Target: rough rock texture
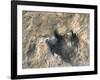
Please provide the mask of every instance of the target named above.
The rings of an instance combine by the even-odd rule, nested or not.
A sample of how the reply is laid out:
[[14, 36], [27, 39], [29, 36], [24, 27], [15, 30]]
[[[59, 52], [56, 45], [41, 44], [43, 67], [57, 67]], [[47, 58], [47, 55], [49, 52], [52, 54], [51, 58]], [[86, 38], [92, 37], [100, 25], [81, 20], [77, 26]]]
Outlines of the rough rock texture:
[[[90, 29], [89, 20], [90, 22], [89, 14], [71, 13], [64, 13], [46, 12], [37, 12], [27, 11], [23, 11], [22, 16], [22, 67], [25, 68], [41, 68], [56, 67], [73, 66], [84, 66], [89, 65], [89, 27]], [[72, 34], [70, 33], [70, 29], [71, 30], [75, 33], [79, 40], [78, 47], [78, 48], [72, 46], [71, 42], [71, 38]], [[59, 33], [57, 34], [64, 37], [59, 40], [55, 38], [54, 33], [55, 30]], [[51, 41], [50, 45], [47, 43], [47, 39], [50, 43]], [[51, 47], [51, 43], [55, 45], [53, 45]]]

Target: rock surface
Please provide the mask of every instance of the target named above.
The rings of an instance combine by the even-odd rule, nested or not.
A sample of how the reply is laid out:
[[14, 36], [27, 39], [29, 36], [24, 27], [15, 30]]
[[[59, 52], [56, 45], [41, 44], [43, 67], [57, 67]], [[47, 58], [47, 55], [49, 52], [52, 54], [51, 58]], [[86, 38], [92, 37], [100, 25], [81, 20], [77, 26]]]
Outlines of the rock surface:
[[[27, 11], [23, 11], [22, 18], [22, 67], [25, 68], [40, 68], [57, 67], [74, 66], [84, 66], [89, 65], [90, 61], [89, 54], [89, 42], [90, 38], [89, 33], [90, 35], [89, 31], [90, 27], [89, 22], [90, 21], [89, 14], [75, 13], [67, 13], [45, 12], [37, 12]], [[77, 36], [79, 39], [79, 44], [78, 49], [73, 47], [71, 44], [71, 37], [70, 30], [74, 30], [72, 31], [77, 34]], [[57, 30], [58, 34], [63, 37], [64, 38], [59, 41], [57, 42], [58, 39], [55, 39], [54, 35], [54, 31]], [[52, 51], [50, 46], [48, 45], [47, 40], [50, 41], [54, 41], [51, 43], [56, 45], [53, 45], [54, 51], [55, 49], [54, 54]]]

